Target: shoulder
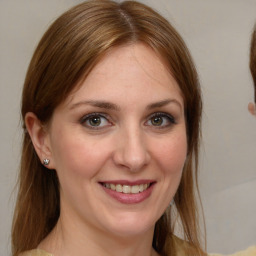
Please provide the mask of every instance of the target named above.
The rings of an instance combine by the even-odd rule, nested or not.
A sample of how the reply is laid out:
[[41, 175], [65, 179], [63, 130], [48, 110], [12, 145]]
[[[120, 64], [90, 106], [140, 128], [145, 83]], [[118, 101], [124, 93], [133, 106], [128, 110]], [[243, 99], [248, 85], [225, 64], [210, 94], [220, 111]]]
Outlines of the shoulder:
[[31, 250], [24, 252], [18, 255], [21, 256], [53, 256], [53, 255], [42, 250], [38, 249], [35, 249]]
[[185, 255], [186, 248], [190, 245], [189, 244], [183, 240], [177, 237], [178, 236], [173, 236], [173, 240], [175, 249], [176, 250], [176, 254], [179, 256]]
[[174, 236], [173, 237], [173, 245], [175, 248], [176, 254], [174, 255], [179, 256], [187, 256], [189, 252], [190, 253], [194, 255], [198, 255], [200, 254], [202, 256], [207, 256], [207, 254], [201, 250], [199, 249], [197, 249], [188, 242], [179, 238], [180, 237]]
[[[238, 252], [233, 254], [227, 255], [225, 256], [256, 256], [256, 246], [252, 246], [254, 247], [250, 247], [246, 250]], [[223, 256], [225, 255], [217, 254], [209, 254], [209, 256]]]

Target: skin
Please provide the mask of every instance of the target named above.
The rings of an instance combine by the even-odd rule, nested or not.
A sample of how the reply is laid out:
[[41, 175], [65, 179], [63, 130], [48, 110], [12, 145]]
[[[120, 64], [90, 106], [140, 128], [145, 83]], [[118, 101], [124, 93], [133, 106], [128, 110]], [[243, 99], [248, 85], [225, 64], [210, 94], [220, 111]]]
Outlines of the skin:
[[[179, 86], [162, 61], [151, 49], [141, 44], [134, 44], [113, 49], [99, 62], [79, 88], [72, 93], [61, 105], [56, 108], [50, 123], [45, 128], [33, 113], [26, 113], [26, 124], [36, 150], [40, 159], [46, 158], [50, 159], [49, 169], [56, 169], [60, 183], [61, 212], [59, 220], [53, 231], [40, 243], [39, 248], [52, 253], [56, 256], [79, 255], [115, 255], [133, 256], [140, 255], [158, 255], [152, 248], [152, 242], [155, 223], [161, 216], [170, 203], [179, 185], [187, 152], [187, 141], [183, 98]], [[107, 193], [101, 183], [105, 181], [115, 181], [122, 180], [133, 182], [144, 180], [150, 180], [153, 184], [150, 195], [142, 201], [137, 203], [121, 203]]]
[[248, 105], [248, 109], [250, 113], [254, 116], [256, 116], [256, 103], [250, 102]]

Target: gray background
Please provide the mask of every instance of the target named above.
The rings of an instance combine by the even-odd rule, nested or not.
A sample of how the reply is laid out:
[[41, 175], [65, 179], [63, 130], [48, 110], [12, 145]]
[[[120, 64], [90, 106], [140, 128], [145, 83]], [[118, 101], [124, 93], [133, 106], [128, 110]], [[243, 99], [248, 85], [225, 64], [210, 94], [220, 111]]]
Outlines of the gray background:
[[[247, 112], [247, 105], [253, 98], [252, 82], [248, 68], [249, 40], [253, 25], [256, 20], [256, 0], [145, 0], [140, 2], [150, 5], [162, 13], [179, 31], [187, 43], [195, 60], [200, 76], [204, 99], [203, 141], [200, 168], [200, 185], [206, 219], [208, 252], [231, 253], [256, 243], [256, 120]], [[0, 0], [0, 116], [1, 120], [0, 147], [1, 176], [0, 183], [0, 255], [10, 255], [10, 231], [14, 200], [13, 190], [16, 178], [19, 163], [20, 143], [19, 109], [21, 92], [26, 70], [33, 51], [42, 34], [53, 20], [65, 10], [82, 1], [60, 0]]]

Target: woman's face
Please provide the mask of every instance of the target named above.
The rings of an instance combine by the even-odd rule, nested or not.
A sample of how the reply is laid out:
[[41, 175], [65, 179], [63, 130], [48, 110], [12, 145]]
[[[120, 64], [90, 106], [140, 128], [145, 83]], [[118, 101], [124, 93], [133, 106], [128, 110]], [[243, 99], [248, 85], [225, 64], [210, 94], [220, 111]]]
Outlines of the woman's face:
[[152, 231], [156, 222], [161, 216], [171, 201], [179, 185], [187, 151], [187, 142], [185, 122], [183, 97], [178, 85], [163, 63], [152, 50], [142, 44], [134, 44], [113, 49], [98, 63], [83, 83], [81, 87], [70, 95], [68, 99], [55, 110], [53, 116], [46, 139], [51, 152], [51, 167], [56, 169], [60, 182], [61, 216], [62, 220], [72, 220], [72, 225], [85, 226], [87, 230], [101, 231], [123, 236], [141, 234], [147, 231]]

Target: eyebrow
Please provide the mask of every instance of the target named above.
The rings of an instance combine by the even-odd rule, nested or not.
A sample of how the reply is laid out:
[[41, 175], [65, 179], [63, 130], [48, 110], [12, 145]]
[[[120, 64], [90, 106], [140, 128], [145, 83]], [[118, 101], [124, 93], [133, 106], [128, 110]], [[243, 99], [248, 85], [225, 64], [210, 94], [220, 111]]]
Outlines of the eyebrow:
[[[90, 100], [88, 101], [84, 101], [78, 102], [74, 104], [69, 108], [72, 109], [73, 109], [82, 105], [89, 105], [100, 108], [105, 109], [111, 110], [120, 111], [120, 107], [117, 105], [113, 103], [105, 101]], [[163, 107], [171, 103], [177, 104], [182, 110], [182, 105], [178, 100], [174, 99], [167, 99], [165, 100], [164, 100], [150, 104], [146, 107], [147, 110], [151, 110], [157, 108]]]
[[91, 100], [89, 101], [82, 101], [74, 104], [69, 108], [72, 109], [73, 109], [81, 105], [89, 105], [100, 108], [105, 109], [119, 111], [120, 109], [121, 108], [116, 105], [116, 104], [104, 101]]
[[176, 104], [182, 109], [182, 105], [178, 100], [174, 99], [167, 99], [165, 100], [153, 103], [147, 106], [147, 109], [150, 110], [156, 108], [164, 107], [165, 106], [171, 103], [175, 103]]

